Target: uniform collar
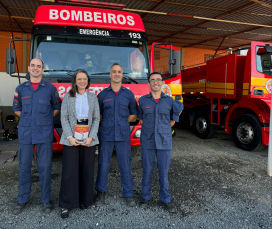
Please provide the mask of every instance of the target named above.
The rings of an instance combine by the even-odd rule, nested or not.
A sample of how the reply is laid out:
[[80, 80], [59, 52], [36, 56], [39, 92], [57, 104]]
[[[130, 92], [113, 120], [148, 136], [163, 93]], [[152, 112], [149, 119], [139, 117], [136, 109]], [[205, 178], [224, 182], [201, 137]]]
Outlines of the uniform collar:
[[[112, 90], [111, 84], [108, 88], [108, 90]], [[125, 90], [125, 88], [121, 85], [120, 91], [121, 89], [124, 90]]]
[[[45, 81], [42, 79], [40, 82], [39, 86], [45, 86]], [[31, 81], [29, 79], [25, 84], [26, 86], [30, 86], [31, 85]]]
[[[161, 98], [166, 97], [167, 97], [166, 94], [165, 95], [162, 91], [161, 94]], [[152, 97], [152, 93], [150, 92], [147, 97]]]

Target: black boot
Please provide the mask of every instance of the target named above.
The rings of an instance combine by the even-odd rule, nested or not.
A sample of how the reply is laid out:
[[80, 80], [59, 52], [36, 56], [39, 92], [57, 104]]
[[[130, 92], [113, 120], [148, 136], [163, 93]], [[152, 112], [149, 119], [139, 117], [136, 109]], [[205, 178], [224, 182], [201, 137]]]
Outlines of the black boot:
[[105, 197], [106, 193], [104, 192], [98, 191], [97, 189], [97, 193], [94, 204], [95, 204], [96, 207], [99, 207], [105, 204]]

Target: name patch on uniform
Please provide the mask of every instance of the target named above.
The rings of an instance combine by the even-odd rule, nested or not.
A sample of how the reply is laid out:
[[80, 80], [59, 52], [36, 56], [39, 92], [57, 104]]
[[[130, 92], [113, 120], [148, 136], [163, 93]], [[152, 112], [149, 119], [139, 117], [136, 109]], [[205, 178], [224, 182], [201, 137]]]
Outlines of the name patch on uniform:
[[24, 97], [20, 98], [22, 99], [30, 99], [32, 97], [30, 96], [26, 96]]
[[145, 109], [153, 108], [153, 106], [149, 106], [141, 108], [144, 110]]
[[15, 90], [14, 96], [17, 97], [18, 97], [18, 94]]
[[103, 101], [103, 103], [114, 100], [112, 99], [107, 99]]

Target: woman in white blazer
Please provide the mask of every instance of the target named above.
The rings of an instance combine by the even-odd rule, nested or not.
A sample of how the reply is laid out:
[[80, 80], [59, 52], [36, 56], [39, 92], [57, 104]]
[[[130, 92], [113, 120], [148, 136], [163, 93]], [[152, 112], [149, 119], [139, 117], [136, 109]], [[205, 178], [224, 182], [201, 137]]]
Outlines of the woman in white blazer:
[[[100, 117], [100, 112], [97, 97], [93, 94], [87, 91], [90, 85], [90, 78], [85, 70], [79, 68], [74, 74], [72, 80], [72, 88], [64, 97], [61, 109], [61, 121], [63, 132], [61, 138], [60, 144], [63, 144], [63, 155], [62, 172], [61, 185], [59, 199], [59, 205], [61, 208], [61, 217], [66, 219], [69, 215], [69, 210], [73, 208], [87, 209], [87, 207], [93, 204], [94, 182], [94, 176], [95, 148], [99, 142], [97, 134], [98, 132]], [[75, 139], [75, 125], [88, 125], [89, 129], [87, 139], [80, 143], [79, 141]]]

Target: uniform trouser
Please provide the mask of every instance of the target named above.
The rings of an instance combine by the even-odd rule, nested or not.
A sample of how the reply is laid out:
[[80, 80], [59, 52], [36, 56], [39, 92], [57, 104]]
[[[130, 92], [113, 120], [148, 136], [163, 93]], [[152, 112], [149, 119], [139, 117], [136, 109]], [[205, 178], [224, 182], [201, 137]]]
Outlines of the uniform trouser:
[[153, 169], [155, 164], [155, 155], [157, 158], [157, 165], [159, 173], [159, 177], [160, 191], [159, 196], [161, 201], [165, 203], [167, 203], [171, 201], [171, 196], [168, 191], [169, 184], [168, 179], [168, 172], [170, 167], [171, 155], [171, 150], [146, 149], [142, 148], [141, 154], [142, 160], [143, 174], [142, 185], [142, 198], [145, 199], [150, 200], [152, 196], [151, 192], [152, 178]]
[[[19, 144], [18, 160], [19, 162], [19, 191], [17, 199], [18, 199], [18, 203], [24, 203], [28, 202], [30, 198], [31, 184], [31, 169], [33, 156], [34, 144]], [[37, 151], [36, 153], [38, 158], [37, 163], [38, 170], [39, 174], [40, 185], [41, 191], [41, 202], [46, 203], [50, 201], [51, 189], [51, 182], [52, 160], [51, 162], [52, 156], [52, 142], [44, 143], [36, 144]]]
[[106, 192], [108, 190], [106, 189], [108, 182], [108, 176], [111, 159], [114, 146], [115, 146], [119, 167], [121, 179], [121, 185], [123, 189], [122, 193], [124, 197], [128, 197], [133, 196], [133, 190], [134, 186], [131, 171], [131, 165], [132, 157], [131, 150], [130, 141], [100, 141], [99, 150], [99, 154], [98, 173], [96, 183], [96, 189], [102, 192]]
[[82, 146], [68, 146], [64, 145], [63, 150], [62, 173], [60, 192], [59, 199], [59, 207], [64, 208], [70, 209], [79, 207], [79, 205], [89, 206], [93, 204], [94, 190], [94, 174], [95, 152], [95, 146], [88, 147]]

